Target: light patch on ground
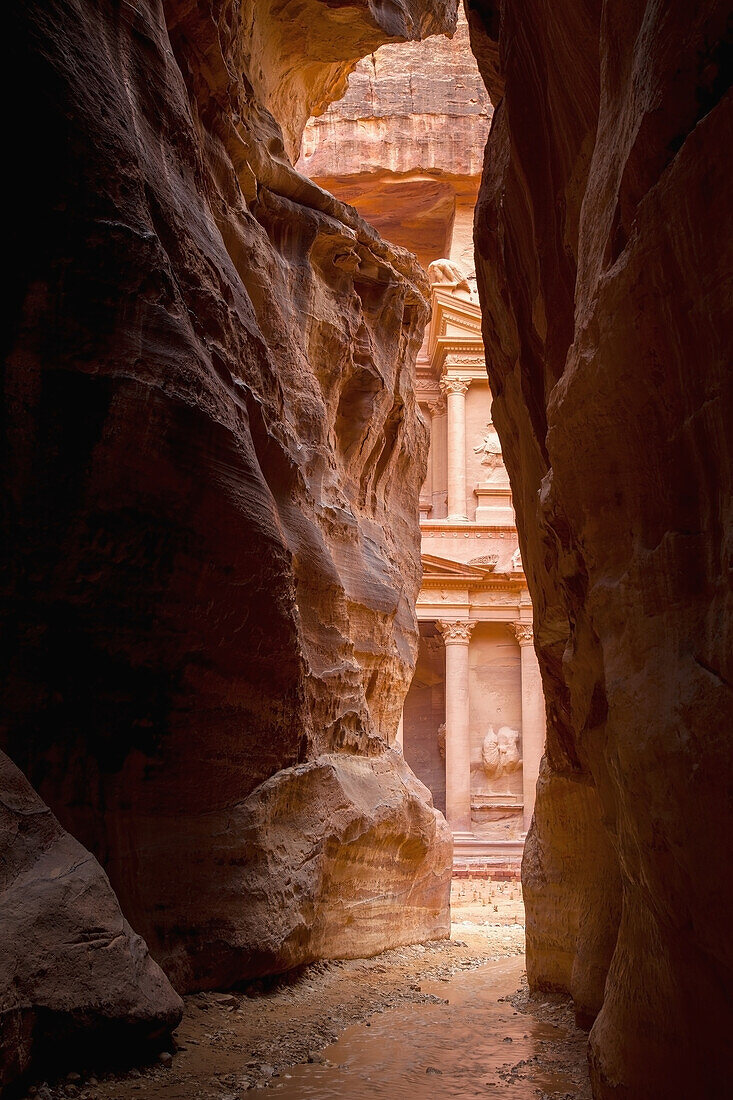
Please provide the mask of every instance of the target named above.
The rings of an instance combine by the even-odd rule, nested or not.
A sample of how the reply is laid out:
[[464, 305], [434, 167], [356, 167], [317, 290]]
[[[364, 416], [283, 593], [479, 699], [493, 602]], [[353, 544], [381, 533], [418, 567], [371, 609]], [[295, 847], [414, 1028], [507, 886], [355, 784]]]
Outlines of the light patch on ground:
[[[250, 1089], [319, 1097], [317, 1078], [298, 1087], [298, 1076], [308, 1078], [304, 1065], [347, 1071], [351, 1067], [329, 1063], [328, 1049], [346, 1030], [362, 1024], [362, 1038], [376, 1033], [376, 1026], [382, 1013], [407, 1017], [421, 1006], [444, 1006], [461, 996], [462, 975], [477, 975], [476, 994], [513, 1017], [529, 1018], [543, 1004], [533, 1026], [550, 1028], [525, 1059], [506, 1061], [508, 1044], [499, 1051], [505, 1059], [492, 1070], [513, 1089], [526, 1078], [528, 1098], [535, 1100], [544, 1090], [532, 1087], [531, 1080], [547, 1080], [548, 1065], [566, 1075], [556, 1079], [574, 1082], [572, 1096], [579, 1099], [591, 1093], [585, 1092], [585, 1035], [574, 1028], [571, 1013], [563, 999], [529, 998], [520, 957], [524, 953], [524, 911], [519, 883], [455, 880], [452, 894], [452, 939], [391, 950], [369, 959], [320, 962], [279, 978], [252, 983], [244, 990], [186, 996], [185, 1018], [176, 1032], [174, 1057], [169, 1067], [159, 1064], [122, 1069], [117, 1075], [96, 1073], [94, 1067], [78, 1067], [79, 1079], [36, 1084], [38, 1100], [239, 1100]], [[511, 987], [499, 998], [485, 985], [492, 980], [489, 971], [483, 978], [479, 970], [492, 960], [517, 959], [510, 971]], [[424, 1072], [433, 1074], [430, 1095], [441, 1095], [449, 1077], [439, 1080], [448, 1071], [429, 1066]], [[359, 1080], [352, 1076], [345, 1095], [361, 1096]], [[460, 1052], [462, 1037], [456, 1033], [454, 1047]], [[562, 1097], [564, 1092], [546, 1092], [545, 1096]], [[375, 1033], [364, 1033], [363, 1027], [375, 1027]]]

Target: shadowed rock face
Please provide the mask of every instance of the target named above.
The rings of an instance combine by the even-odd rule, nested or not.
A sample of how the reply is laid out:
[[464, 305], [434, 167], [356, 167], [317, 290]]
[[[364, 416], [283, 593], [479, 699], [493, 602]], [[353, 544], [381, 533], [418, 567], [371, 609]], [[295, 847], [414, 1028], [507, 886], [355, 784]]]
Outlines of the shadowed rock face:
[[[414, 600], [419, 582], [418, 496], [426, 455], [425, 429], [417, 417], [410, 376], [427, 314], [425, 277], [411, 256], [386, 244], [350, 210], [292, 171], [278, 124], [295, 140], [299, 125], [347, 73], [360, 53], [385, 41], [453, 28], [456, 10], [450, 1], [399, 5], [386, 21], [382, 7], [347, 8], [313, 2], [295, 19], [287, 5], [140, 2], [134, 5], [53, 0], [16, 6], [12, 30], [29, 88], [13, 119], [21, 140], [43, 120], [44, 140], [33, 146], [14, 180], [13, 290], [6, 384], [7, 537], [3, 576], [10, 661], [0, 740], [63, 823], [104, 864], [125, 914], [180, 990], [232, 982], [246, 975], [352, 949], [348, 928], [336, 928], [320, 911], [341, 881], [371, 897], [387, 881], [395, 908], [369, 936], [373, 949], [445, 932], [451, 845], [446, 825], [385, 743], [394, 735], [417, 648]], [[277, 838], [277, 874], [301, 876], [282, 900], [283, 943], [274, 942], [270, 921], [273, 899], [257, 878], [268, 857], [268, 832]], [[314, 803], [333, 805], [337, 786], [340, 817], [304, 840], [294, 806], [309, 783]], [[379, 806], [372, 779], [348, 780], [361, 757], [392, 786], [387, 806]], [[272, 803], [273, 775], [291, 794]], [[319, 874], [297, 870], [305, 852]]]
[[527, 908], [528, 973], [533, 986], [570, 989], [581, 1017], [591, 1022], [591, 1069], [595, 1096], [644, 1098], [723, 1095], [733, 1004], [732, 951], [730, 935], [732, 657], [731, 552], [730, 191], [731, 106], [724, 4], [608, 4], [519, 0], [494, 6], [470, 0], [473, 45], [495, 107], [476, 222], [477, 259], [493, 405], [514, 493], [524, 561], [535, 607], [535, 635], [547, 700], [547, 751], [523, 870]]
[[0, 909], [2, 916], [0, 952], [0, 1087], [25, 1071], [34, 1055], [47, 1061], [62, 1053], [67, 1056], [92, 1045], [100, 1058], [106, 1045], [124, 1045], [129, 1056], [138, 1045], [172, 1029], [180, 1020], [184, 1005], [125, 919], [108, 880], [96, 859], [65, 831], [9, 759], [0, 752]]

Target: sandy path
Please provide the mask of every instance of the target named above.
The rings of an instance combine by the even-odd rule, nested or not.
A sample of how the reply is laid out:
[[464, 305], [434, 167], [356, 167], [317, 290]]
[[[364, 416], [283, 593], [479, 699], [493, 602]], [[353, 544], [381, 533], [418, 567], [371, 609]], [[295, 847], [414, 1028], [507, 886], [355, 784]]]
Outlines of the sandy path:
[[585, 1060], [586, 1035], [574, 1028], [571, 1010], [560, 998], [529, 998], [523, 974], [524, 920], [519, 884], [454, 883], [452, 939], [389, 951], [371, 959], [319, 963], [275, 981], [256, 983], [246, 990], [227, 994], [199, 994], [186, 998], [186, 1012], [175, 1037], [177, 1049], [171, 1066], [141, 1066], [116, 1074], [95, 1075], [92, 1067], [79, 1067], [80, 1080], [51, 1082], [38, 1087], [38, 1100], [68, 1096], [96, 1100], [237, 1100], [250, 1090], [262, 1090], [281, 1100], [325, 1100], [330, 1097], [358, 1100], [374, 1096], [414, 1098], [492, 1096], [532, 1100], [541, 1097], [584, 1099], [590, 1097]]

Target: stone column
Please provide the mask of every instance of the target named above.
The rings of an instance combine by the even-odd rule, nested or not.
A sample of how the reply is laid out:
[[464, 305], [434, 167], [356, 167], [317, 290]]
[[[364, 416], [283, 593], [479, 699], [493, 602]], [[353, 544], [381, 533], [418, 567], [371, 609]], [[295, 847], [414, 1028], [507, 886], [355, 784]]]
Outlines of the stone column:
[[447, 474], [444, 433], [442, 420], [445, 415], [446, 407], [445, 398], [439, 394], [437, 398], [429, 406], [431, 417], [431, 442], [429, 458], [433, 509], [430, 517], [434, 519], [443, 518], [443, 510], [445, 506], [447, 516], [447, 501], [443, 500], [444, 485], [447, 490], [446, 478]]
[[531, 623], [519, 622], [513, 624], [514, 633], [520, 646], [521, 660], [522, 765], [523, 775], [523, 824], [526, 831], [531, 823], [535, 801], [540, 762], [544, 751], [545, 735], [545, 710], [540, 671], [533, 643], [533, 628]]
[[433, 437], [433, 428], [431, 407], [421, 402], [420, 409], [429, 431], [429, 446], [426, 476], [420, 490], [419, 505], [421, 523], [425, 518], [429, 518], [432, 512], [433, 496], [433, 456], [434, 452]]
[[448, 475], [448, 520], [467, 522], [466, 501], [466, 437], [465, 414], [465, 395], [470, 385], [470, 379], [455, 377], [443, 377], [440, 384], [447, 401], [448, 439], [447, 455]]
[[467, 622], [437, 622], [436, 626], [443, 636], [446, 655], [445, 680], [446, 712], [446, 816], [455, 838], [473, 835], [471, 821], [469, 691], [469, 641], [475, 624]]

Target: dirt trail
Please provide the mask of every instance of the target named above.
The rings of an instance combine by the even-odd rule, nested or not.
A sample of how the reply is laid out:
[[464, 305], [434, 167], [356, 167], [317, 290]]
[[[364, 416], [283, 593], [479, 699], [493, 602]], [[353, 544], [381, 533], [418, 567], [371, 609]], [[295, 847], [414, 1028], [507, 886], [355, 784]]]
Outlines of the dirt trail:
[[81, 1100], [238, 1100], [251, 1090], [265, 1090], [281, 1100], [325, 1100], [330, 1097], [358, 1100], [374, 1096], [395, 1098], [499, 1096], [514, 1100], [590, 1098], [586, 1064], [586, 1034], [576, 1029], [567, 1002], [556, 997], [529, 998], [523, 971], [524, 915], [519, 883], [454, 882], [452, 939], [389, 951], [371, 959], [319, 963], [275, 981], [255, 983], [244, 992], [187, 996], [185, 1016], [175, 1035], [176, 1049], [171, 1065], [140, 1066], [119, 1074], [95, 1074], [91, 1067], [78, 1069], [79, 1078], [37, 1085], [36, 1100], [77, 1097]]

